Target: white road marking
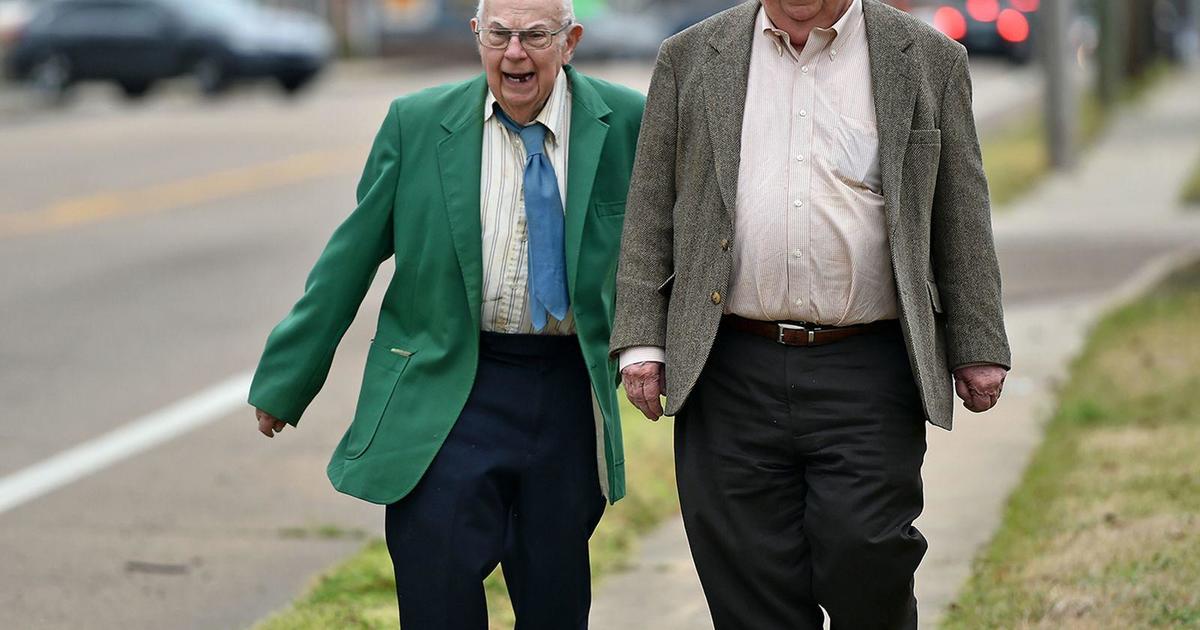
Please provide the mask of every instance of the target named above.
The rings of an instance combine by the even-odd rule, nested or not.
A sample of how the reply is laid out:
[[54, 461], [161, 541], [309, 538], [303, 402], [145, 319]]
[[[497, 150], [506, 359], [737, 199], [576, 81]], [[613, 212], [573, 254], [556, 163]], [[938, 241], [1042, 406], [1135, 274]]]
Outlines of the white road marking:
[[208, 389], [127, 424], [115, 430], [56, 455], [42, 462], [0, 479], [0, 514], [58, 489], [123, 460], [138, 454], [227, 415], [246, 403], [252, 374], [246, 371]]

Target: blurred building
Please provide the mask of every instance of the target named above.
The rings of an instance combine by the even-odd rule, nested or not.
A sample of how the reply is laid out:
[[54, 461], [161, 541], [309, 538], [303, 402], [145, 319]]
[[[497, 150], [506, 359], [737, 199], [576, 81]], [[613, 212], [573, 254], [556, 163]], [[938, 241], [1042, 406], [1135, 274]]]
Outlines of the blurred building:
[[[338, 34], [343, 53], [354, 55], [403, 54], [426, 54], [438, 57], [475, 54], [467, 26], [476, 11], [477, 0], [263, 0], [267, 4], [303, 9], [326, 18]], [[738, 0], [574, 0], [576, 16], [589, 30], [586, 48], [602, 52], [606, 56], [620, 56], [618, 33], [624, 33], [630, 55], [644, 55], [652, 35], [658, 37], [652, 52], [663, 38], [699, 20], [738, 3]]]

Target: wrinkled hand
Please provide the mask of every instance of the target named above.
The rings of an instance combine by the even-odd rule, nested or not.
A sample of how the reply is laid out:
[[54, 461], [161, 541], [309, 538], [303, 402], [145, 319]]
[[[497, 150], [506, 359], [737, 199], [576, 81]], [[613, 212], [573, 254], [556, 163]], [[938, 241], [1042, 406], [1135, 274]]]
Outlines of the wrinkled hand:
[[269, 438], [273, 438], [275, 433], [282, 432], [286, 425], [285, 422], [260, 409], [256, 409], [256, 414], [258, 421], [258, 430], [264, 435]]
[[976, 413], [980, 413], [988, 410], [995, 406], [1000, 397], [1007, 372], [1003, 367], [996, 365], [976, 365], [961, 368], [955, 371], [956, 393], [964, 402], [964, 406], [969, 410]]
[[636, 407], [650, 420], [656, 421], [663, 416], [663, 410], [660, 398], [665, 392], [666, 385], [665, 376], [665, 366], [658, 362], [649, 361], [628, 365], [621, 373], [623, 383], [626, 394], [631, 403]]

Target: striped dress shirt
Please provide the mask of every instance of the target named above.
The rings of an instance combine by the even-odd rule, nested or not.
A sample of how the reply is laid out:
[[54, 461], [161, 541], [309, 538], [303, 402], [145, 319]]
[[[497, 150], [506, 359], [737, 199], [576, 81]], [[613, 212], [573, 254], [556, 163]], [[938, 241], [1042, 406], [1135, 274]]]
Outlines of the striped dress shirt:
[[[572, 310], [561, 322], [547, 314], [547, 326], [541, 331], [534, 331], [528, 303], [528, 244], [523, 192], [524, 171], [527, 154], [519, 135], [509, 130], [494, 114], [495, 97], [489, 90], [485, 100], [481, 179], [481, 213], [483, 268], [483, 294], [481, 326], [484, 331], [517, 334], [571, 335], [575, 332]], [[566, 184], [571, 104], [570, 88], [564, 72], [560, 70], [548, 101], [534, 121], [547, 126], [545, 154], [554, 168], [564, 209], [566, 205]]]
[[878, 156], [879, 146], [862, 1], [856, 0], [830, 29], [813, 29], [803, 50], [795, 50], [787, 34], [775, 28], [764, 10], [760, 9], [750, 62], [735, 218], [732, 285], [726, 312], [757, 320], [789, 320], [841, 326], [898, 318], [897, 296], [890, 254]]

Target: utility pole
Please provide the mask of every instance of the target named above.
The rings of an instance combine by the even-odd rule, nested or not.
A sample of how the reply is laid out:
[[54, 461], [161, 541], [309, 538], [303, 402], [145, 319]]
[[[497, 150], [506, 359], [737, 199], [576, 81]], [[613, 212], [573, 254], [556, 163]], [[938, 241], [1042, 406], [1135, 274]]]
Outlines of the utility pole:
[[1125, 71], [1124, 64], [1125, 54], [1124, 39], [1127, 32], [1125, 8], [1125, 0], [1098, 0], [1097, 7], [1100, 20], [1100, 37], [1098, 54], [1099, 70], [1099, 93], [1101, 101], [1107, 108], [1116, 105], [1121, 93]]
[[1055, 0], [1041, 3], [1040, 19], [1042, 52], [1045, 69], [1045, 96], [1046, 132], [1051, 166], [1057, 170], [1066, 170], [1074, 166], [1076, 149], [1075, 120], [1078, 114], [1077, 95], [1075, 84], [1074, 56], [1068, 33], [1074, 2], [1070, 0]]

